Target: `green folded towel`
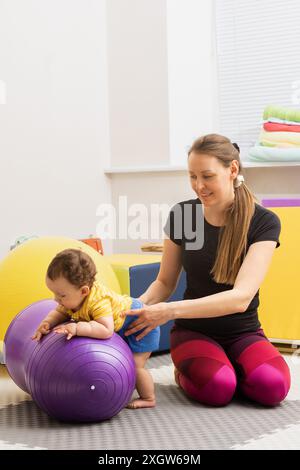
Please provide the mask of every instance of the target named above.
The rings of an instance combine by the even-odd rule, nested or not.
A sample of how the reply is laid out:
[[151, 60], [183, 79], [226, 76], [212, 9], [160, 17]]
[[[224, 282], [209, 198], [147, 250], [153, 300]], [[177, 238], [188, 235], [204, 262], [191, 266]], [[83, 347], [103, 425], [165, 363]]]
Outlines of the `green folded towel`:
[[298, 122], [300, 122], [300, 111], [299, 107], [298, 109], [286, 107], [275, 105], [268, 105], [264, 110], [263, 114], [263, 118], [264, 120], [268, 120], [270, 118], [278, 118], [284, 120]]

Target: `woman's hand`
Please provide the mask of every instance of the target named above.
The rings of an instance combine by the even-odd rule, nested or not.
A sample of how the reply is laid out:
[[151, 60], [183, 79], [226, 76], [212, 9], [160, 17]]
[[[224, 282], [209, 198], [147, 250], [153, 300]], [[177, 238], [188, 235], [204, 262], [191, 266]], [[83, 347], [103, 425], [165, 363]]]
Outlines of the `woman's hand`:
[[71, 323], [63, 324], [58, 326], [53, 329], [54, 332], [59, 334], [63, 334], [67, 335], [67, 340], [70, 340], [72, 337], [77, 335], [77, 327], [76, 322], [69, 322]]
[[133, 316], [138, 315], [138, 317], [135, 321], [131, 323], [125, 333], [125, 336], [127, 336], [137, 332], [143, 329], [143, 331], [135, 338], [138, 340], [142, 339], [145, 336], [152, 330], [158, 326], [162, 325], [172, 319], [172, 312], [168, 303], [164, 302], [161, 302], [154, 305], [149, 306], [145, 305], [140, 309], [129, 310], [122, 313], [123, 316]]

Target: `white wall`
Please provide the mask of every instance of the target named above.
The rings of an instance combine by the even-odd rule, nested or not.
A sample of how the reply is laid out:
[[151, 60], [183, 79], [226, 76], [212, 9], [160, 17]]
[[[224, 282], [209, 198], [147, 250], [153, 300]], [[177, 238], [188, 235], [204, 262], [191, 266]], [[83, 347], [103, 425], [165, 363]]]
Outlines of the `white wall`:
[[214, 0], [109, 0], [107, 4], [110, 136], [111, 148], [111, 166], [116, 167], [151, 166], [184, 164], [186, 160], [186, 152], [192, 141], [200, 135], [217, 131], [218, 125], [217, 85], [215, 47], [214, 14]]
[[[78, 238], [95, 233], [97, 221], [96, 210], [100, 202], [110, 202], [110, 185], [101, 170], [109, 164], [109, 145], [106, 41], [106, 0], [0, 0], [0, 79], [6, 84], [6, 104], [0, 104], [0, 193], [1, 221], [0, 258], [4, 255], [15, 238], [21, 235], [62, 235]], [[111, 246], [105, 241], [108, 252]]]
[[141, 166], [168, 163], [169, 159], [169, 130], [168, 97], [167, 45], [166, 24], [166, 0], [107, 0], [107, 11], [109, 98], [111, 161], [112, 166]]
[[169, 118], [170, 162], [174, 165], [185, 164], [187, 150], [195, 139], [201, 135], [218, 131], [217, 84], [215, 46], [214, 13], [214, 0], [167, 0], [167, 27]]

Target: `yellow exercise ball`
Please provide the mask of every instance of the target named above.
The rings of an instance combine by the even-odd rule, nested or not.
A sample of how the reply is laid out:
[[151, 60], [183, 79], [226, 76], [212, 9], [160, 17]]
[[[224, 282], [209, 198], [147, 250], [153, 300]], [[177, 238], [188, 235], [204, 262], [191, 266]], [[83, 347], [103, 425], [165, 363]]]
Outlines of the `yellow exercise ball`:
[[42, 237], [35, 239], [29, 240], [12, 250], [0, 263], [0, 350], [3, 350], [3, 340], [7, 329], [11, 321], [19, 312], [32, 303], [42, 299], [53, 298], [53, 293], [49, 291], [45, 283], [46, 272], [49, 264], [56, 254], [67, 248], [80, 249], [89, 254], [95, 263], [97, 268], [97, 279], [116, 292], [121, 293], [118, 280], [112, 268], [102, 255], [88, 245], [80, 241], [63, 237]]

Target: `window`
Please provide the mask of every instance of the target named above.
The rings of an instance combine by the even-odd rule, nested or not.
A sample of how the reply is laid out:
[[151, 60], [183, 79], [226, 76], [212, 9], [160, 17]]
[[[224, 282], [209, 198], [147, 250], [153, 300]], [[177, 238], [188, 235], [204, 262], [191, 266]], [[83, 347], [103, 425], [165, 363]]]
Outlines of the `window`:
[[216, 0], [216, 33], [219, 103], [220, 132], [238, 143], [241, 147], [243, 156], [247, 156], [247, 149], [256, 143], [260, 131], [263, 111], [266, 105], [271, 104], [299, 107], [300, 99], [300, 65], [299, 56], [300, 34], [300, 2], [296, 0], [253, 0], [249, 2], [238, 0]]

